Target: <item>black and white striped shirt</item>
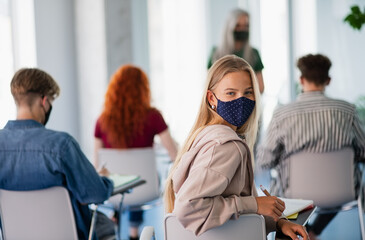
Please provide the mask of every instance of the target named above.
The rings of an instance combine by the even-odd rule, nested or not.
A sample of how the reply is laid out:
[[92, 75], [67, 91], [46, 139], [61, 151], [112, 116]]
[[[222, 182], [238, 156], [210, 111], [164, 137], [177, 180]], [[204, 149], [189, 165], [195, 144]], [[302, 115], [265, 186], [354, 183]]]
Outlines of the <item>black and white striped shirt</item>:
[[339, 150], [345, 147], [353, 147], [355, 154], [355, 161], [365, 161], [365, 134], [358, 119], [355, 106], [345, 101], [328, 98], [321, 92], [307, 92], [300, 94], [295, 102], [279, 108], [275, 111], [266, 133], [266, 137], [258, 149], [257, 158], [257, 165], [262, 168], [267, 169], [275, 168], [278, 172], [279, 176], [279, 180], [271, 186], [271, 191], [277, 195], [282, 195], [289, 183], [289, 165], [287, 159], [292, 154], [302, 151], [319, 153]]

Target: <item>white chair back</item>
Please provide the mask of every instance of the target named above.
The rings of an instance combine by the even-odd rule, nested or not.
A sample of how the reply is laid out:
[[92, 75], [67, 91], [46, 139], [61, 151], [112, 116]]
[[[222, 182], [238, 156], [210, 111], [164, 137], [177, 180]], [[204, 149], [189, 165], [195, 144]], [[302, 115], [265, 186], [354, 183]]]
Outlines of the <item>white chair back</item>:
[[11, 191], [0, 189], [0, 210], [3, 235], [5, 240], [17, 239], [28, 240], [42, 240], [57, 239], [62, 240], [64, 239], [77, 240], [77, 231], [73, 211], [68, 192], [64, 187], [52, 187], [51, 188], [31, 191]]
[[146, 180], [146, 184], [132, 190], [131, 194], [126, 194], [123, 201], [123, 205], [130, 206], [135, 206], [142, 205], [147, 202], [157, 199], [160, 195], [158, 175], [157, 171], [155, 153], [153, 148], [137, 148], [133, 149], [100, 149], [98, 153], [100, 164], [106, 163], [106, 168], [112, 173], [116, 173], [130, 175], [137, 175]]
[[355, 200], [354, 179], [354, 151], [350, 148], [346, 148], [338, 151], [323, 153], [312, 153], [302, 152], [292, 155], [289, 160], [290, 168], [290, 177], [289, 188], [284, 197], [295, 198], [309, 199], [313, 200], [315, 205], [321, 208], [329, 208], [341, 206], [343, 204]]
[[197, 237], [191, 232], [185, 229], [175, 216], [172, 214], [167, 214], [164, 221], [165, 235], [165, 240], [187, 240], [185, 239], [194, 240], [227, 240], [225, 239], [233, 240], [266, 240], [266, 236], [265, 223], [263, 216], [256, 214], [246, 214], [242, 215], [236, 220], [230, 220], [221, 226], [211, 229], [205, 232]]

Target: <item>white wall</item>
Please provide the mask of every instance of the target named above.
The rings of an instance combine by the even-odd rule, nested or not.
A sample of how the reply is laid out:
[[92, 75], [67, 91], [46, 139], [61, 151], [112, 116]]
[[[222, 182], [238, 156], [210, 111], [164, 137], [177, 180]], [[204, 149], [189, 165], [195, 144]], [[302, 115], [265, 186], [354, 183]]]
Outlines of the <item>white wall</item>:
[[11, 16], [10, 5], [9, 1], [2, 1], [0, 4], [0, 29], [1, 33], [0, 42], [0, 99], [0, 129], [3, 128], [9, 119], [13, 120], [16, 116], [15, 106], [13, 98], [10, 91], [10, 83], [13, 75], [14, 69], [13, 45], [12, 40], [12, 34], [14, 26], [11, 21]]
[[[293, 5], [294, 26], [293, 28], [294, 34], [293, 38], [294, 44], [294, 53], [296, 58], [305, 55], [309, 53], [313, 53], [317, 52], [317, 20], [318, 22], [317, 15], [316, 0], [308, 0], [304, 1], [295, 1]], [[295, 67], [295, 62], [292, 66]]]
[[131, 11], [132, 46], [132, 57], [133, 63], [140, 67], [149, 75], [150, 69], [150, 63], [149, 59], [150, 54], [149, 37], [148, 20], [149, 22], [148, 13], [148, 7], [147, 0], [132, 0]]
[[34, 0], [36, 40], [36, 44], [37, 66], [52, 75], [60, 86], [61, 90], [60, 97], [54, 103], [54, 107], [47, 127], [54, 129], [68, 132], [78, 140], [80, 140], [80, 133], [78, 124], [80, 117], [80, 111], [78, 97], [79, 93], [78, 91], [77, 74], [76, 57], [74, 21], [74, 0]]
[[350, 7], [357, 3], [362, 10], [364, 7], [364, 1], [360, 2], [355, 0], [346, 1], [340, 0], [324, 0], [322, 1], [317, 1], [317, 31], [318, 51], [328, 56], [331, 60], [333, 65], [330, 74], [333, 80], [327, 90], [328, 95], [336, 98], [340, 98], [348, 101], [353, 102], [361, 95], [365, 95], [365, 69], [364, 65], [365, 49], [364, 45], [365, 41], [365, 32], [364, 25], [360, 31], [352, 29], [348, 23], [344, 23], [343, 20], [350, 11]]
[[36, 54], [35, 30], [34, 7], [34, 0], [11, 0], [11, 17], [13, 49], [14, 59], [14, 69], [17, 70], [23, 67], [35, 67], [37, 63]]
[[148, 73], [149, 71], [149, 56], [148, 33], [148, 25], [147, 0], [109, 0], [105, 2], [105, 33], [107, 52], [108, 79], [113, 75], [116, 70], [123, 64], [134, 64], [140, 67]]
[[151, 9], [155, 9], [155, 11], [149, 11], [151, 22], [150, 26], [151, 50], [151, 73], [150, 77], [152, 85], [152, 96], [154, 100], [154, 104], [162, 113], [168, 125], [173, 137], [177, 140], [178, 143], [182, 144], [186, 138], [196, 117], [197, 111], [199, 107], [202, 95], [202, 90], [206, 76], [206, 66], [208, 54], [206, 50], [206, 29], [205, 2], [192, 0], [182, 1], [158, 0], [153, 0], [153, 5], [149, 5]]
[[80, 131], [80, 142], [84, 151], [91, 161], [93, 152], [94, 140], [94, 129], [96, 121], [101, 112], [108, 80], [107, 71], [107, 48], [105, 32], [105, 20], [104, 1], [77, 0], [75, 3], [75, 23], [76, 43], [77, 65], [77, 85], [79, 90], [77, 94], [77, 98], [80, 104], [79, 108], [80, 112], [78, 122], [73, 123], [79, 127]]
[[269, 0], [262, 0], [260, 3], [261, 26], [260, 24], [261, 38], [261, 55], [264, 66], [263, 75], [264, 76], [265, 90], [263, 96], [263, 130], [265, 130], [271, 119], [272, 114], [278, 103], [284, 104], [290, 102], [290, 85], [289, 74], [290, 70], [289, 55], [289, 33], [287, 0], [281, 0], [273, 1]]
[[[216, 0], [212, 1], [210, 0], [206, 0], [207, 29], [207, 50], [208, 54], [210, 54], [213, 46], [217, 46], [221, 41], [224, 26], [229, 14], [233, 9], [238, 7], [239, 0]], [[209, 55], [205, 58], [208, 60]]]

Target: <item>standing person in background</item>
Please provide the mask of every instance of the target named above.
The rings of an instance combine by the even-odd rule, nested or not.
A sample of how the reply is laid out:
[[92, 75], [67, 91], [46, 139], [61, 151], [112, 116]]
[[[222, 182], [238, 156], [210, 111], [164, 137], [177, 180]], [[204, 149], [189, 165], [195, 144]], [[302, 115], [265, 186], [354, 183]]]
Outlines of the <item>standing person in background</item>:
[[297, 239], [297, 233], [307, 240], [307, 234], [304, 227], [293, 223], [280, 217], [285, 208], [285, 203], [275, 196], [258, 197], [254, 181], [252, 162], [252, 151], [256, 136], [258, 126], [260, 95], [254, 72], [250, 65], [241, 58], [233, 55], [228, 55], [216, 61], [209, 70], [205, 89], [196, 121], [170, 172], [166, 185], [165, 196], [166, 212], [173, 212], [184, 227], [196, 235], [200, 235], [210, 229], [222, 225], [231, 218], [236, 218], [245, 213], [255, 213], [264, 215], [266, 224], [267, 232], [279, 230], [293, 239]]
[[230, 13], [226, 21], [220, 44], [219, 46], [213, 48], [208, 62], [208, 68], [210, 68], [215, 61], [224, 56], [229, 54], [233, 54], [240, 57], [244, 59], [251, 65], [255, 72], [258, 83], [260, 93], [262, 94], [264, 91], [264, 82], [262, 74], [262, 70], [264, 67], [259, 54], [258, 50], [252, 47], [249, 42], [249, 13], [241, 9], [233, 9]]
[[[100, 148], [117, 148], [122, 149], [152, 147], [155, 135], [159, 136], [163, 145], [167, 150], [171, 159], [174, 160], [176, 156], [177, 150], [176, 146], [170, 134], [167, 126], [160, 112], [155, 108], [151, 107], [151, 96], [148, 79], [145, 73], [139, 68], [132, 65], [124, 65], [119, 68], [112, 77], [106, 93], [104, 109], [96, 124], [95, 131], [95, 161], [94, 166], [98, 169], [100, 164], [97, 158], [97, 153]], [[143, 211], [132, 211], [129, 218], [130, 224], [130, 239], [138, 239], [138, 229], [143, 220]]]

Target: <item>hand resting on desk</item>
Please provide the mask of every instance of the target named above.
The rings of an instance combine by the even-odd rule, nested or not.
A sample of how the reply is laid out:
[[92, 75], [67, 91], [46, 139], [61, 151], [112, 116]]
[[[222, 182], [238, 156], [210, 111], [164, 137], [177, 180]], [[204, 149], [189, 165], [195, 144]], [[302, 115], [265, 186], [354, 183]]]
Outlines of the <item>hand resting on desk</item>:
[[277, 223], [277, 228], [284, 234], [288, 236], [293, 240], [298, 240], [300, 239], [296, 236], [299, 235], [301, 236], [303, 240], [309, 240], [308, 234], [304, 226], [290, 222], [289, 220], [283, 219], [279, 219], [279, 220]]
[[285, 209], [285, 203], [280, 199], [274, 196], [266, 196], [262, 197], [256, 197], [257, 205], [258, 206], [257, 213], [265, 216], [269, 216], [273, 218], [277, 223], [277, 227], [281, 232], [289, 237], [294, 240], [298, 239], [297, 235], [302, 236], [304, 240], [308, 240], [308, 234], [303, 226], [298, 224], [293, 223], [289, 221], [284, 218], [281, 218], [282, 214]]

